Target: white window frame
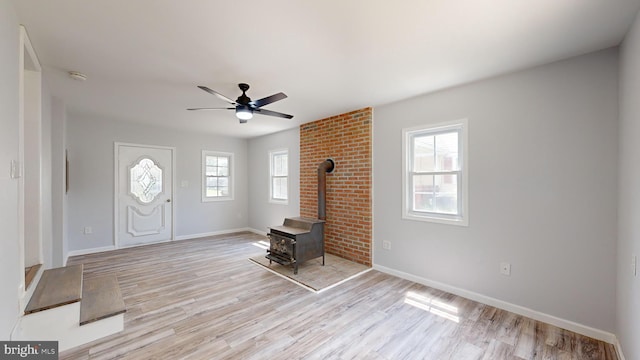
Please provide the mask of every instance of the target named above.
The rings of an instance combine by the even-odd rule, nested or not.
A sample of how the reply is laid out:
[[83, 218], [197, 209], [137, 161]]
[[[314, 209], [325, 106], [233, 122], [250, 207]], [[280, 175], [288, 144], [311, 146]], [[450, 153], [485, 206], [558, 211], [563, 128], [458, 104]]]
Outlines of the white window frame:
[[[201, 165], [201, 179], [202, 185], [201, 190], [202, 198], [202, 202], [225, 201], [229, 201], [234, 199], [234, 170], [235, 166], [233, 153], [206, 150], [202, 150]], [[206, 159], [208, 156], [225, 157], [229, 158], [229, 196], [207, 196], [206, 193]]]
[[[468, 226], [469, 218], [468, 183], [468, 123], [467, 119], [459, 120], [408, 128], [402, 130], [402, 177], [402, 192], [403, 196], [402, 217], [404, 219], [456, 225], [463, 226]], [[458, 204], [459, 214], [454, 215], [434, 212], [422, 212], [413, 210], [412, 163], [413, 155], [412, 140], [414, 136], [418, 135], [443, 133], [452, 131], [457, 131], [459, 135], [458, 139], [459, 153], [458, 152], [460, 169], [449, 173], [458, 173]]]
[[[287, 147], [283, 149], [277, 149], [269, 151], [269, 202], [276, 204], [287, 205], [289, 197], [290, 190], [289, 177], [290, 162], [289, 161], [289, 152]], [[275, 177], [274, 172], [274, 157], [283, 154], [287, 155], [287, 176], [277, 176], [281, 178], [287, 178], [287, 199], [275, 199], [273, 195], [273, 182]]]

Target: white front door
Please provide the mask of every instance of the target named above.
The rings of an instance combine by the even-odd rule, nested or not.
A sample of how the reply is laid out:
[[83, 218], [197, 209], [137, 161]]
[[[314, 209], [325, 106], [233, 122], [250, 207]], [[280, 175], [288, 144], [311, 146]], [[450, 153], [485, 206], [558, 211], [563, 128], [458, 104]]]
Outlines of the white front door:
[[167, 241], [172, 240], [172, 217], [173, 207], [172, 188], [173, 148], [123, 144], [116, 143], [117, 174], [116, 195], [116, 243], [117, 247], [125, 247]]

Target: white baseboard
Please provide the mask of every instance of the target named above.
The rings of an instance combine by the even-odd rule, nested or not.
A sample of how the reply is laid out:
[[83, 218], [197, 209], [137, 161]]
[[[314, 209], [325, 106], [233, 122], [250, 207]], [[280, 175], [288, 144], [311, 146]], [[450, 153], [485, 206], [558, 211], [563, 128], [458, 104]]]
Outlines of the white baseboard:
[[252, 231], [250, 228], [246, 227], [244, 228], [230, 229], [218, 231], [203, 233], [184, 235], [176, 236], [175, 239], [177, 241], [182, 240], [186, 240], [199, 238], [226, 234], [235, 233], [241, 232]]
[[97, 253], [115, 250], [115, 246], [111, 245], [110, 246], [106, 246], [102, 247], [85, 249], [75, 250], [69, 251], [66, 255], [64, 259], [63, 266], [66, 266], [69, 257]]
[[[185, 235], [175, 236], [175, 241], [187, 240], [205, 237], [228, 234], [232, 233], [245, 232], [249, 231], [261, 235], [266, 235], [266, 232], [261, 232], [255, 229], [246, 227], [244, 228], [230, 229], [218, 231], [203, 233]], [[109, 246], [69, 251], [64, 259], [63, 266], [66, 266], [69, 257], [83, 255], [98, 253], [102, 252], [115, 250], [116, 248], [114, 245]], [[136, 244], [129, 247], [145, 246], [150, 244]], [[167, 241], [157, 242], [160, 243], [173, 241], [169, 240]]]
[[444, 291], [469, 299], [504, 310], [508, 311], [543, 322], [593, 338], [612, 344], [618, 344], [616, 336], [614, 334], [571, 321], [537, 311], [521, 306], [453, 286], [414, 275], [379, 265], [374, 264], [373, 268], [379, 271], [421, 284]]
[[248, 232], [249, 231], [258, 235], [266, 236], [268, 232], [267, 231], [263, 231], [252, 228], [248, 228]]

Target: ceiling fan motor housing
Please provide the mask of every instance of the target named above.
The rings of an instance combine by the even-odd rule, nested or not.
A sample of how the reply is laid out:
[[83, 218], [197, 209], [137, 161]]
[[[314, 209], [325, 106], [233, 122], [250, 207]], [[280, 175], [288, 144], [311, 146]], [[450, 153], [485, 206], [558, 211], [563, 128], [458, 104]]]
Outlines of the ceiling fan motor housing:
[[239, 85], [238, 83], [239, 88], [241, 89], [243, 93], [237, 98], [236, 102], [239, 104], [244, 105], [248, 105], [251, 101], [251, 99], [246, 95], [246, 91], [249, 89], [249, 85], [244, 83], [240, 83]]
[[294, 116], [261, 108], [264, 106], [283, 99], [287, 97], [284, 93], [280, 92], [264, 98], [253, 101], [246, 95], [246, 91], [251, 87], [245, 83], [239, 83], [238, 87], [242, 90], [242, 94], [235, 101], [205, 86], [197, 86], [202, 90], [208, 93], [217, 96], [235, 107], [228, 108], [190, 108], [186, 110], [235, 110], [236, 116], [239, 120], [241, 124], [246, 122], [253, 117], [254, 112], [264, 115], [273, 116], [290, 119]]

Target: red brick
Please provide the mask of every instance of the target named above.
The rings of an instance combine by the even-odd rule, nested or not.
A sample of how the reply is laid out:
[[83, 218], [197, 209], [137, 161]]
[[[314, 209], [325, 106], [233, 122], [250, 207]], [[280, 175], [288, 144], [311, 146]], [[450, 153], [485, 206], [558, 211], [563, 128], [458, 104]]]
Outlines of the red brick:
[[336, 161], [336, 170], [327, 176], [327, 220], [325, 230], [325, 245], [328, 252], [371, 267], [372, 199], [371, 177], [372, 151], [371, 147], [372, 129], [372, 108], [366, 108], [301, 125], [300, 130], [300, 203], [302, 216], [317, 217], [317, 166], [328, 157]]

